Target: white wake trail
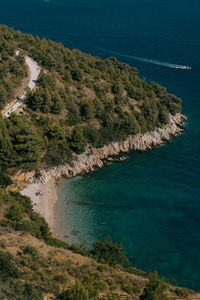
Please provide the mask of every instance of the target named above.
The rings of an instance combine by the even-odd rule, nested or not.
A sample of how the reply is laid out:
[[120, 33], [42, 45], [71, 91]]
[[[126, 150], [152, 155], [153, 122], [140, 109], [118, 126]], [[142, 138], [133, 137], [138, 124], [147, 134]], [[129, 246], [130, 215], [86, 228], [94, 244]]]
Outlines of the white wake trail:
[[113, 51], [108, 50], [104, 48], [97, 48], [100, 50], [109, 54], [113, 54], [112, 55], [124, 57], [136, 60], [142, 62], [150, 64], [152, 64], [166, 67], [178, 69], [187, 69], [187, 66], [174, 64], [172, 63], [164, 62], [156, 60], [144, 58], [128, 55], [127, 55]]

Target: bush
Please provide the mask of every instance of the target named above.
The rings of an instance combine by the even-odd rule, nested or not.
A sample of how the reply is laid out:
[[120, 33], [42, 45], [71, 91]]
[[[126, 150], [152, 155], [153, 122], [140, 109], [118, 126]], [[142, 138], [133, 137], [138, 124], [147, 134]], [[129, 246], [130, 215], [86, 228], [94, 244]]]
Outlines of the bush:
[[57, 282], [64, 283], [66, 283], [68, 278], [67, 278], [66, 274], [57, 274], [54, 278]]
[[184, 288], [176, 288], [174, 292], [175, 292], [175, 293], [178, 297], [182, 297], [187, 298], [189, 294], [189, 290]]
[[108, 288], [108, 285], [103, 281], [96, 281], [94, 284], [94, 286], [97, 290], [105, 292]]
[[164, 293], [164, 292], [166, 288], [166, 282], [165, 284], [164, 280], [160, 279], [157, 272], [150, 274], [149, 278], [149, 282], [145, 288], [141, 296], [140, 295], [140, 300], [169, 300], [169, 296], [168, 298]]
[[97, 267], [97, 269], [100, 273], [101, 272], [105, 271], [107, 267], [105, 265], [101, 264], [100, 263]]
[[25, 213], [30, 213], [32, 210], [32, 203], [30, 198], [26, 196], [22, 195], [18, 192], [12, 192], [11, 190], [10, 194], [23, 208]]
[[[102, 300], [123, 300], [121, 299], [126, 300], [130, 299], [130, 298], [126, 297], [123, 296], [123, 298], [121, 297], [117, 294], [110, 293], [112, 294], [107, 294], [99, 299]], [[130, 300], [134, 300], [136, 298], [131, 298], [132, 299]]]
[[124, 271], [129, 273], [132, 274], [143, 277], [148, 277], [148, 273], [145, 272], [139, 269], [137, 269], [132, 267], [128, 267], [130, 268], [125, 268]]
[[2, 172], [0, 172], [0, 187], [1, 187], [5, 188], [13, 183], [13, 182], [10, 177], [6, 174]]
[[23, 208], [17, 201], [13, 201], [13, 203], [11, 205], [7, 210], [5, 216], [6, 218], [12, 221], [16, 221], [17, 222], [24, 218], [24, 212]]
[[19, 272], [17, 268], [14, 264], [12, 260], [12, 256], [11, 254], [0, 250], [0, 278], [1, 276], [2, 280], [6, 280], [12, 277], [13, 278], [18, 278], [19, 276]]
[[139, 294], [141, 290], [139, 286], [133, 285], [126, 285], [128, 286], [123, 286], [123, 290], [128, 294], [132, 295], [137, 294]]
[[71, 288], [67, 290], [62, 292], [58, 297], [59, 300], [98, 300], [97, 295], [94, 295], [93, 290], [94, 289], [89, 288], [85, 288], [84, 286], [79, 283], [75, 283]]
[[38, 236], [39, 234], [39, 230], [37, 226], [32, 222], [28, 220], [21, 220], [23, 221], [13, 224], [12, 223], [13, 228], [18, 231], [23, 231], [28, 232], [35, 236], [37, 235]]
[[44, 299], [41, 290], [40, 292], [40, 288], [35, 286], [32, 284], [26, 283], [24, 287], [24, 293], [23, 291], [24, 298], [22, 299], [31, 300], [42, 300]]
[[26, 245], [28, 246], [24, 247], [23, 252], [25, 254], [29, 254], [33, 257], [36, 257], [38, 255], [38, 251], [37, 248], [36, 248], [32, 246]]
[[76, 243], [72, 244], [69, 248], [69, 250], [74, 251], [72, 252], [77, 253], [83, 256], [89, 256], [90, 253], [88, 249], [87, 249], [85, 244], [74, 244]]
[[53, 246], [60, 248], [60, 247], [66, 249], [70, 248], [69, 247], [67, 243], [63, 241], [56, 238], [50, 237], [52, 238], [50, 238], [46, 240], [45, 240], [48, 245]]
[[106, 263], [112, 266], [113, 265], [119, 264], [126, 265], [128, 264], [128, 260], [126, 256], [125, 255], [124, 248], [120, 245], [116, 243], [113, 243], [109, 237], [107, 237], [103, 242], [99, 241], [96, 241], [94, 245], [94, 249], [91, 252], [98, 260], [100, 262]]

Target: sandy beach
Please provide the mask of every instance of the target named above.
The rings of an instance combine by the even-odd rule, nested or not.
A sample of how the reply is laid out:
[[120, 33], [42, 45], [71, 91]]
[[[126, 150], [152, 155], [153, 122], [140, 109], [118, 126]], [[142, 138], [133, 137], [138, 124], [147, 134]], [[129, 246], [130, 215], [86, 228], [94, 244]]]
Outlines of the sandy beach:
[[34, 211], [38, 212], [42, 216], [43, 216], [49, 225], [54, 236], [58, 238], [63, 239], [62, 219], [59, 210], [58, 199], [56, 187], [56, 182], [53, 178], [46, 183], [45, 184], [41, 183], [36, 183], [30, 184], [20, 192], [23, 194], [31, 198], [33, 205]]

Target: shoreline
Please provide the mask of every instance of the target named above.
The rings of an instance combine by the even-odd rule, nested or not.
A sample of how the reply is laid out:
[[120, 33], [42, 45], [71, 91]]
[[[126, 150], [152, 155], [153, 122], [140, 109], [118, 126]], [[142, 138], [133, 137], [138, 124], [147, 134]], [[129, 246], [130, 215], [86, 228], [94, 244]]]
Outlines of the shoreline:
[[35, 212], [38, 212], [41, 216], [45, 218], [50, 227], [51, 231], [55, 237], [62, 239], [64, 238], [64, 234], [62, 224], [59, 207], [58, 200], [57, 182], [52, 178], [51, 180], [50, 180], [46, 183], [35, 183], [27, 185], [21, 192], [22, 195], [25, 195], [31, 198], [33, 204], [33, 208]]
[[57, 181], [63, 177], [68, 178], [74, 177], [80, 174], [92, 172], [97, 168], [101, 168], [109, 163], [110, 163], [109, 157], [132, 151], [146, 151], [156, 146], [163, 144], [163, 142], [172, 140], [177, 135], [183, 133], [185, 127], [184, 122], [186, 118], [183, 114], [177, 114], [174, 116], [170, 116], [169, 123], [162, 128], [156, 128], [154, 131], [143, 134], [139, 134], [127, 137], [126, 141], [113, 142], [99, 149], [88, 147], [84, 153], [74, 157], [73, 166], [67, 164], [54, 167], [48, 170], [41, 170], [41, 175], [39, 179], [34, 178], [35, 171], [24, 173], [19, 173], [12, 179], [16, 183], [16, 187], [21, 190], [22, 194], [30, 197], [33, 203], [34, 210], [42, 215], [49, 225], [54, 236], [63, 240], [64, 238], [64, 230], [62, 222], [62, 215], [60, 214], [59, 199], [57, 185]]

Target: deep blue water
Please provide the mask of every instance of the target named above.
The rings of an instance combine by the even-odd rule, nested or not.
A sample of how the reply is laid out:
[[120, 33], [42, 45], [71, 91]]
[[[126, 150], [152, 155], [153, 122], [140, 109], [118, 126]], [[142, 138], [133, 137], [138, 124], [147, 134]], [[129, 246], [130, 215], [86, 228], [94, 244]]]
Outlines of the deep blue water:
[[[140, 69], [140, 74], [150, 80], [154, 80], [167, 87], [168, 91], [174, 93], [183, 99], [183, 112], [188, 116], [186, 132], [169, 143], [145, 153], [132, 153], [124, 163], [117, 163], [88, 175], [78, 177], [71, 180], [60, 180], [60, 193], [64, 201], [61, 205], [63, 209], [65, 227], [70, 241], [86, 241], [89, 246], [96, 239], [100, 239], [109, 234], [114, 241], [121, 242], [126, 249], [129, 258], [136, 267], [149, 271], [158, 270], [161, 275], [169, 278], [174, 277], [179, 284], [200, 291], [200, 151], [200, 23], [200, 2], [196, 0], [77, 0], [52, 0], [48, 1], [36, 0], [1, 0], [0, 7], [0, 23], [4, 23], [22, 31], [49, 38], [61, 42], [69, 48], [78, 48], [86, 52], [103, 57], [107, 57], [114, 52], [118, 53], [117, 58]], [[180, 70], [137, 61], [129, 56], [144, 58], [181, 65], [192, 65], [192, 71]], [[79, 235], [74, 238], [70, 231], [75, 228], [79, 230]], [[98, 225], [104, 221], [107, 225]]]

